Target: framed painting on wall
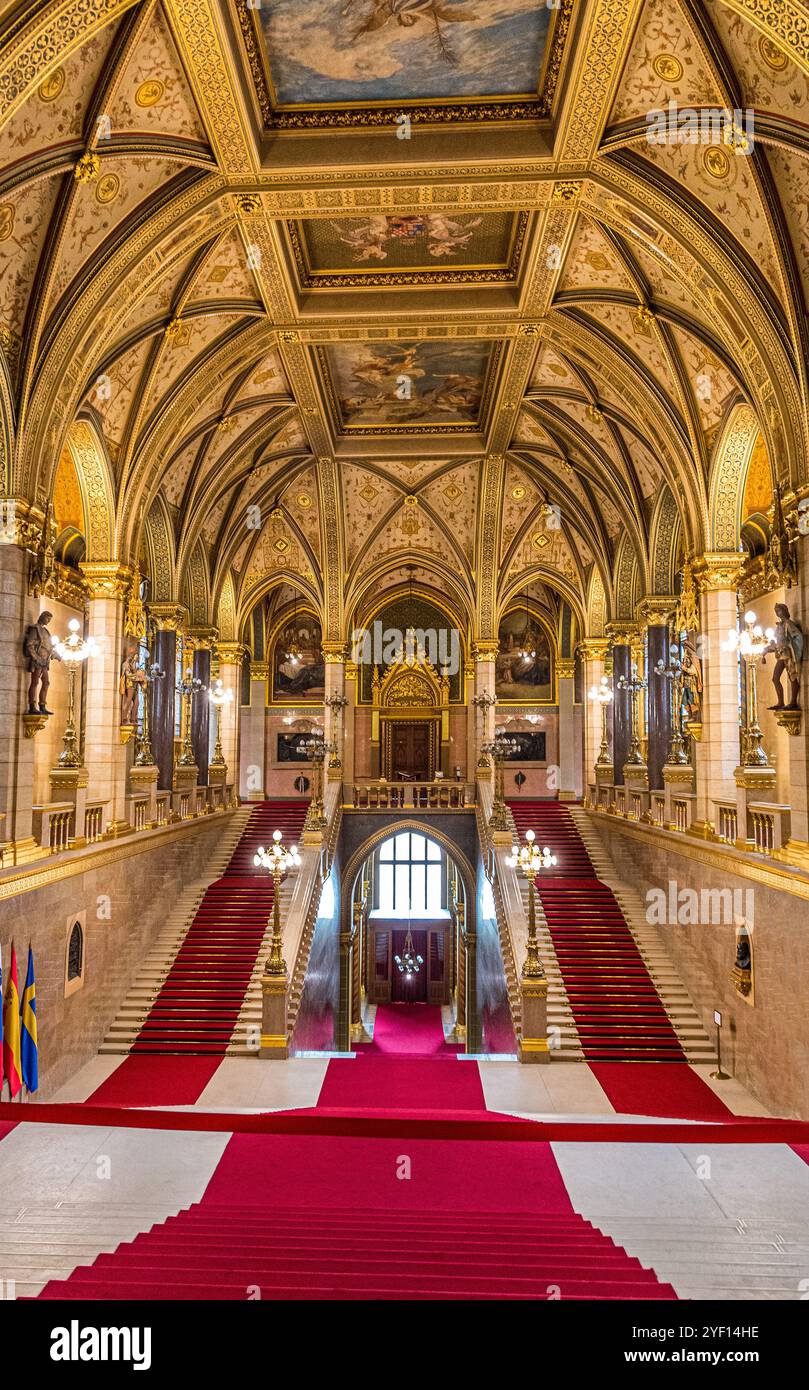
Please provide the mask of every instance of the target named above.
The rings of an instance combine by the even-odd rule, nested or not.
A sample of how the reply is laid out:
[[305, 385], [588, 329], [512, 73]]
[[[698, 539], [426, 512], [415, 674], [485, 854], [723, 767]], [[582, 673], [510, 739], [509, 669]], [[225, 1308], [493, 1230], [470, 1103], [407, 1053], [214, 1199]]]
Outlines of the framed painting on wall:
[[272, 700], [274, 704], [299, 704], [304, 702], [321, 703], [325, 695], [325, 667], [322, 649], [322, 634], [320, 622], [315, 615], [307, 611], [299, 611], [295, 616], [282, 624], [275, 637], [272, 652]]
[[554, 676], [551, 646], [547, 632], [534, 613], [522, 605], [507, 612], [500, 622], [498, 633], [498, 653], [496, 659], [495, 684], [498, 703], [551, 703], [554, 699]]

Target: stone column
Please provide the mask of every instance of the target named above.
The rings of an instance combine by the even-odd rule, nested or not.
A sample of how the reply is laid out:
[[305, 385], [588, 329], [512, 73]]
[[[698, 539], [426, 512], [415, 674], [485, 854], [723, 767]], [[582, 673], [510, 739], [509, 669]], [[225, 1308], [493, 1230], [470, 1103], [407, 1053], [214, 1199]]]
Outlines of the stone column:
[[621, 677], [629, 678], [631, 674], [631, 639], [636, 633], [635, 624], [625, 623], [611, 623], [607, 629], [613, 640], [612, 650], [613, 660], [613, 760], [615, 785], [624, 785], [623, 769], [630, 746], [632, 721], [632, 697], [630, 692], [620, 689], [618, 683]]
[[29, 675], [24, 669], [22, 644], [25, 627], [35, 621], [48, 601], [28, 596], [29, 552], [24, 548], [18, 522], [11, 522], [7, 512], [2, 517], [5, 524], [0, 540], [0, 728], [0, 842], [5, 842], [4, 867], [27, 863], [49, 852], [39, 847], [32, 834], [32, 810], [34, 786], [34, 739], [47, 722], [47, 716], [26, 716]]
[[[343, 737], [345, 710], [334, 710], [324, 702], [324, 735], [326, 743], [334, 743], [337, 751], [327, 759], [324, 768], [324, 777], [330, 781], [344, 781], [344, 758]], [[345, 695], [345, 665], [346, 655], [345, 644], [341, 642], [322, 642], [325, 666], [325, 702], [332, 696], [341, 697]]]
[[[486, 694], [494, 696], [496, 692], [495, 683], [496, 658], [499, 648], [499, 643], [490, 641], [480, 641], [475, 644], [474, 655], [476, 664], [475, 695]], [[481, 745], [492, 740], [494, 735], [496, 705], [492, 705], [484, 711], [477, 711], [475, 726], [477, 733], [475, 752], [476, 777], [481, 780], [489, 780], [493, 775], [493, 770], [485, 757], [481, 752]]]
[[700, 589], [701, 632], [698, 636], [697, 644], [702, 666], [703, 687], [702, 738], [696, 745], [696, 797], [694, 822], [690, 828], [692, 833], [709, 839], [715, 828], [714, 799], [719, 797], [735, 801], [738, 794], [733, 774], [740, 761], [739, 724], [739, 671], [737, 653], [722, 649], [729, 630], [737, 628], [737, 579], [740, 557], [733, 553], [707, 553], [693, 561], [694, 574]]
[[655, 791], [663, 787], [662, 770], [667, 761], [671, 738], [671, 679], [656, 673], [655, 668], [659, 660], [668, 668], [670, 640], [669, 618], [676, 606], [676, 599], [665, 596], [652, 596], [639, 603], [638, 610], [640, 620], [646, 624], [647, 633], [648, 679], [648, 696], [647, 763], [649, 788]]
[[[87, 800], [105, 800], [102, 822], [105, 831], [109, 829], [113, 834], [126, 833], [131, 829], [126, 812], [128, 750], [121, 743], [121, 699], [119, 689], [120, 669], [123, 656], [123, 632], [124, 606], [132, 571], [116, 562], [82, 562], [80, 567], [87, 583], [89, 606], [88, 633], [98, 645], [98, 653], [88, 659], [84, 673], [85, 687], [84, 763], [88, 771]], [[76, 835], [83, 833], [77, 825]]]
[[[582, 680], [584, 697], [584, 764], [584, 779], [586, 784], [594, 779], [596, 762], [599, 756], [602, 738], [602, 707], [598, 702], [589, 700], [589, 690], [599, 687], [602, 678], [607, 672], [608, 641], [605, 637], [582, 640], [578, 646], [578, 652], [583, 664]], [[611, 745], [611, 725], [612, 705], [607, 706], [607, 728], [608, 750]]]
[[[781, 715], [778, 720], [789, 734], [789, 766], [791, 817], [790, 836], [782, 856], [804, 868], [809, 868], [809, 650], [805, 645], [799, 700], [802, 713], [798, 715]], [[790, 612], [790, 617], [801, 624], [809, 642], [809, 535], [798, 533], [794, 551], [797, 564], [797, 585], [786, 590], [784, 600]], [[781, 682], [788, 700], [789, 683], [785, 673]]]
[[241, 751], [239, 771], [239, 785], [241, 798], [250, 801], [263, 801], [266, 796], [266, 743], [268, 662], [250, 660], [250, 707], [241, 711]]
[[575, 660], [571, 658], [558, 658], [557, 665], [559, 723], [558, 730], [559, 752], [559, 801], [577, 800], [581, 795], [581, 749], [579, 745], [580, 724], [575, 704]]
[[222, 749], [227, 769], [226, 784], [232, 783], [238, 795], [240, 759], [241, 672], [241, 666], [247, 650], [241, 643], [218, 641], [219, 675], [225, 688], [233, 691], [233, 699], [222, 707]]
[[193, 645], [193, 676], [201, 681], [207, 690], [192, 701], [191, 712], [191, 739], [195, 762], [198, 768], [198, 782], [200, 786], [207, 786], [210, 749], [210, 732], [212, 708], [208, 693], [211, 686], [211, 650], [217, 635], [215, 628], [192, 628], [188, 634], [188, 639]]
[[345, 784], [352, 785], [356, 777], [355, 748], [356, 709], [358, 682], [358, 668], [355, 661], [346, 661], [344, 668], [344, 690], [349, 702], [343, 713], [343, 779]]
[[183, 628], [187, 614], [183, 605], [168, 603], [148, 605], [149, 621], [153, 634], [151, 658], [164, 673], [163, 678], [150, 683], [150, 736], [154, 759], [159, 769], [158, 789], [171, 791], [173, 787], [174, 763], [174, 740], [176, 687], [178, 679], [177, 662], [177, 633]]

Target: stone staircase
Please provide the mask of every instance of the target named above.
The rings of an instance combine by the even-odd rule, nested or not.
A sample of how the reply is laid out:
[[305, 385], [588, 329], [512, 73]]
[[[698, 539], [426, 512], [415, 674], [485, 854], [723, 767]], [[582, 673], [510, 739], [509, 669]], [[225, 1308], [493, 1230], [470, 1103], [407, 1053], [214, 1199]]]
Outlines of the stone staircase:
[[[206, 874], [193, 882], [178, 896], [157, 938], [143, 959], [140, 969], [124, 999], [99, 1050], [102, 1054], [127, 1054], [136, 1038], [154, 1000], [158, 994], [209, 886], [220, 878], [229, 862], [250, 818], [252, 807], [246, 806], [234, 812], [211, 856]], [[239, 1019], [240, 1036], [246, 1036], [248, 1025], [254, 1019], [249, 1014], [244, 1023]], [[260, 1024], [260, 990], [259, 986], [258, 1020]], [[246, 1043], [242, 1050], [247, 1051]]]
[[645, 907], [638, 891], [619, 878], [612, 860], [594, 828], [587, 812], [578, 806], [570, 806], [571, 816], [600, 880], [610, 888], [621, 910], [665, 1010], [675, 1031], [689, 1063], [715, 1063], [716, 1057], [715, 1048], [708, 1035], [685, 987], [654, 926], [646, 922]]

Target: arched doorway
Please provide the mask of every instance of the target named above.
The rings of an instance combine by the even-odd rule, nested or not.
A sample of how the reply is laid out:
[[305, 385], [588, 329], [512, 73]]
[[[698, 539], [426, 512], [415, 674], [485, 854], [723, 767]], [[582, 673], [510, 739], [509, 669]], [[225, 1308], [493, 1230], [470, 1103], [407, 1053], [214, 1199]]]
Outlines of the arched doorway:
[[465, 1043], [470, 1051], [477, 1048], [474, 964], [474, 880], [470, 866], [443, 834], [416, 820], [404, 820], [379, 833], [353, 856], [345, 875], [343, 946], [339, 1046], [345, 1048], [366, 1037], [376, 1009], [390, 1005], [427, 1005], [440, 1012], [446, 1040]]

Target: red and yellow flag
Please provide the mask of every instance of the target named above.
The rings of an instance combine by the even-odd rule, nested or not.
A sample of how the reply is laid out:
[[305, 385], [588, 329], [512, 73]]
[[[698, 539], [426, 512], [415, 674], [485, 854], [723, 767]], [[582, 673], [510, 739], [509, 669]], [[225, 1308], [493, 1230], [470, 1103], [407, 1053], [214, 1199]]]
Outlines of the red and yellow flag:
[[10, 969], [3, 1010], [3, 1056], [5, 1076], [8, 1082], [10, 1093], [12, 1099], [19, 1093], [22, 1084], [21, 1071], [21, 1040], [20, 1003], [16, 951], [12, 943]]

